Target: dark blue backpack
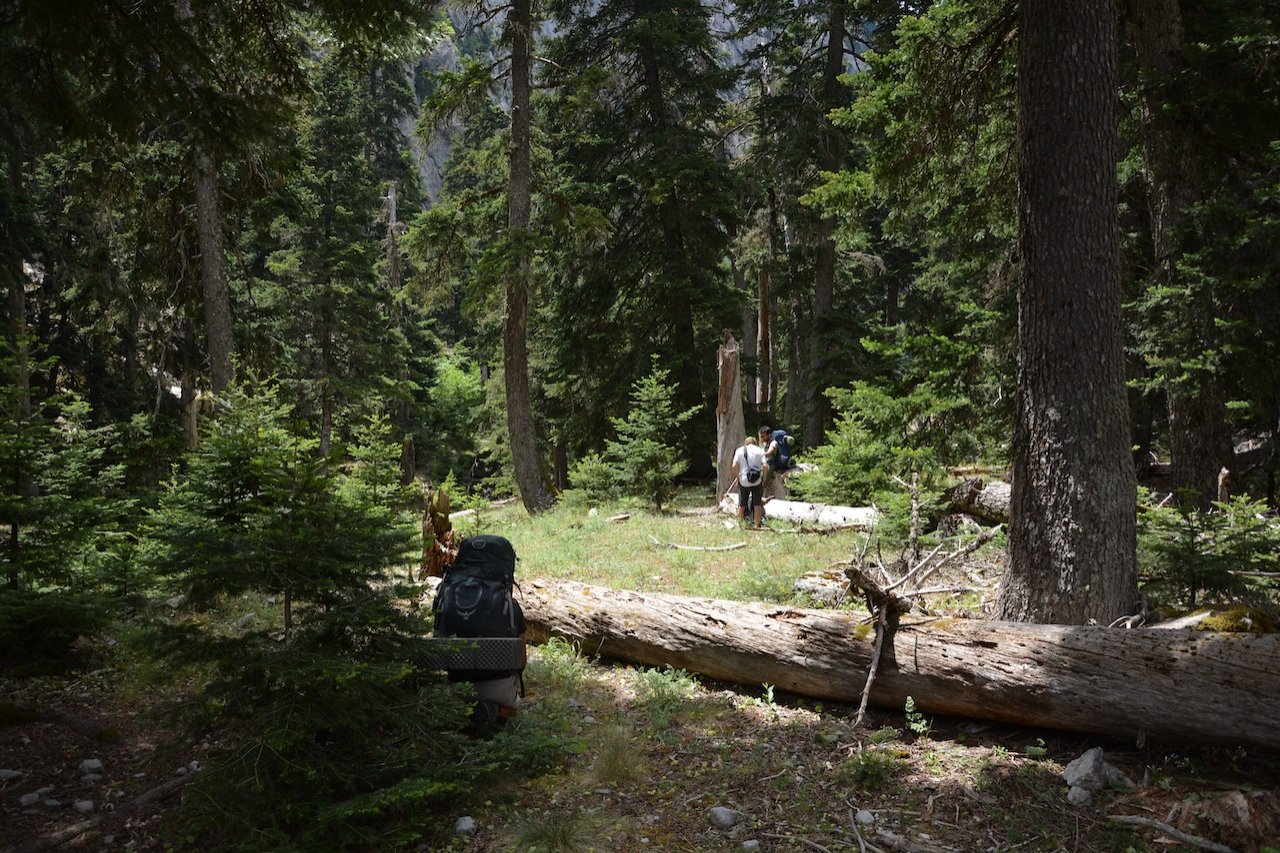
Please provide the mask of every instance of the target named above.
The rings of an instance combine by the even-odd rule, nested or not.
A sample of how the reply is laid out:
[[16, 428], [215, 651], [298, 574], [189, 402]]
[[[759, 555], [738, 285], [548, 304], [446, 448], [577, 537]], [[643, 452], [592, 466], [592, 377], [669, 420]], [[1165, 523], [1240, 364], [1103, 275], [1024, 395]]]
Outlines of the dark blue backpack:
[[772, 431], [771, 440], [776, 444], [777, 450], [776, 455], [769, 459], [770, 467], [777, 471], [784, 471], [796, 467], [796, 462], [793, 455], [794, 438], [782, 429]]
[[[519, 604], [513, 596], [516, 555], [510, 542], [504, 537], [493, 535], [477, 535], [463, 540], [453, 564], [447, 568], [433, 603], [435, 635], [466, 638], [479, 637], [518, 637], [526, 631], [525, 617]], [[482, 680], [496, 676], [491, 672], [449, 671], [452, 680]]]

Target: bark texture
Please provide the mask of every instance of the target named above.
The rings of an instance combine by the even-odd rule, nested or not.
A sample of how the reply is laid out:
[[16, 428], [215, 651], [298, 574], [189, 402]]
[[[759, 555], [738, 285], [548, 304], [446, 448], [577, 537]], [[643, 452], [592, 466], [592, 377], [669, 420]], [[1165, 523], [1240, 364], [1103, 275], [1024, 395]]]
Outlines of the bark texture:
[[[1280, 690], [1280, 635], [1232, 635], [1180, 630], [1136, 629], [947, 620], [901, 625], [887, 636], [870, 696], [872, 704], [901, 710], [908, 694], [925, 713], [956, 715], [1082, 732], [1280, 748], [1280, 727], [1275, 726], [1272, 699]], [[853, 613], [623, 591], [568, 582], [536, 580], [521, 584], [531, 640], [542, 641], [555, 635], [579, 643], [584, 652], [647, 666], [673, 666], [720, 680], [755, 686], [767, 682], [782, 691], [825, 700], [858, 703], [870, 665], [875, 632]]]
[[233, 378], [233, 343], [232, 318], [229, 291], [225, 273], [224, 249], [216, 162], [205, 145], [197, 141], [195, 145], [193, 175], [195, 188], [198, 242], [201, 260], [201, 277], [211, 385], [215, 394], [225, 390]]
[[742, 400], [740, 361], [740, 353], [737, 341], [730, 335], [718, 350], [719, 391], [716, 411], [717, 431], [717, 494], [723, 494], [732, 488], [736, 482], [732, 469], [735, 451], [742, 445], [746, 435], [746, 431]]
[[504, 375], [508, 430], [515, 478], [526, 510], [532, 514], [551, 508], [554, 500], [542, 479], [529, 385], [527, 333], [530, 292], [532, 288], [531, 269], [527, 245], [531, 206], [531, 150], [530, 75], [532, 32], [531, 0], [513, 0], [507, 22], [512, 38], [511, 69], [512, 96], [508, 202], [508, 225], [511, 238], [521, 243], [517, 250], [518, 257], [508, 275], [506, 290], [506, 312], [503, 329]]
[[[834, 298], [836, 264], [835, 219], [827, 216], [819, 225], [811, 335], [809, 342], [808, 397], [805, 414], [804, 437], [809, 446], [818, 446], [823, 443], [826, 426], [832, 418], [832, 403], [825, 393], [830, 359], [827, 335]], [[847, 35], [846, 18], [847, 11], [843, 2], [831, 2], [828, 10], [826, 55], [823, 77], [823, 98], [828, 108], [835, 108], [844, 95], [838, 78], [845, 72], [844, 48]], [[820, 168], [832, 174], [840, 169], [846, 153], [843, 134], [826, 120], [819, 151]]]
[[997, 618], [1059, 624], [1108, 623], [1132, 611], [1137, 599], [1135, 523], [1136, 484], [1129, 443], [1117, 258], [1116, 25], [1114, 5], [1106, 0], [1028, 0], [1020, 5], [1018, 89], [1019, 113], [1019, 245], [1023, 268], [1019, 288], [1017, 413], [1012, 445], [1013, 462], [1009, 562], [996, 609]]
[[1008, 523], [1012, 488], [1010, 484], [998, 481], [986, 485], [980, 478], [970, 478], [943, 492], [941, 503], [941, 511], [931, 520], [934, 524], [942, 514], [958, 512], [978, 518], [991, 523]]

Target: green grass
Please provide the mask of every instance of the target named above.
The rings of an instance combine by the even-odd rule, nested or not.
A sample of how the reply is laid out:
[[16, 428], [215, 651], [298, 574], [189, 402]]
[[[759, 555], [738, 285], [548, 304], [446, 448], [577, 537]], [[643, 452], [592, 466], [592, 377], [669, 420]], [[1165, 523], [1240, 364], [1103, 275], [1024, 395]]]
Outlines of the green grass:
[[[481, 510], [475, 518], [461, 519], [456, 528], [464, 535], [490, 532], [510, 538], [519, 556], [517, 579], [552, 578], [639, 591], [660, 592], [734, 600], [757, 600], [793, 603], [792, 583], [807, 572], [848, 559], [859, 549], [863, 535], [851, 530], [823, 535], [795, 534], [786, 522], [772, 522], [778, 532], [749, 532], [739, 528], [732, 517], [719, 512], [696, 513], [711, 508], [711, 498], [700, 490], [683, 493], [668, 512], [661, 514], [628, 503], [602, 504], [593, 517], [581, 504], [563, 504], [546, 513], [531, 518], [519, 504]], [[665, 547], [674, 544], [713, 548], [745, 542], [745, 547], [728, 551], [691, 551]], [[611, 523], [608, 517], [625, 512], [630, 514], [629, 520]]]

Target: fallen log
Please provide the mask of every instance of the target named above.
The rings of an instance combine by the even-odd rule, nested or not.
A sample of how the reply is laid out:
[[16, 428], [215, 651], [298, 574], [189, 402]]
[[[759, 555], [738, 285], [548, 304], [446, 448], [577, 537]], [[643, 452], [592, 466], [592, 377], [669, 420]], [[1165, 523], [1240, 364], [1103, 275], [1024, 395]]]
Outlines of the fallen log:
[[[1032, 726], [1127, 737], [1221, 743], [1280, 749], [1280, 727], [1274, 724], [1273, 701], [1280, 692], [1280, 635], [1240, 635], [1185, 630], [1115, 629], [1098, 626], [1057, 626], [955, 619], [908, 622], [906, 618], [886, 636], [869, 701], [875, 706], [902, 709], [908, 695], [925, 713], [963, 716]], [[752, 685], [769, 684], [781, 691], [819, 699], [858, 704], [872, 659], [875, 630], [855, 613], [625, 591], [561, 581], [535, 580], [523, 583], [524, 606], [532, 640], [541, 641], [556, 636], [580, 643], [583, 652], [656, 668], [668, 665], [723, 681]]]
[[[873, 507], [850, 507], [775, 499], [765, 502], [764, 511], [766, 519], [784, 520], [797, 524], [810, 523], [826, 526], [871, 529], [878, 519], [878, 511]], [[733, 489], [721, 499], [720, 508], [722, 512], [737, 514], [737, 490]]]
[[932, 525], [936, 526], [942, 516], [947, 514], [958, 513], [974, 517], [989, 523], [1007, 523], [1009, 519], [1009, 510], [1011, 498], [1011, 484], [999, 481], [988, 483], [979, 478], [970, 478], [946, 490], [939, 501], [939, 511], [932, 519]]

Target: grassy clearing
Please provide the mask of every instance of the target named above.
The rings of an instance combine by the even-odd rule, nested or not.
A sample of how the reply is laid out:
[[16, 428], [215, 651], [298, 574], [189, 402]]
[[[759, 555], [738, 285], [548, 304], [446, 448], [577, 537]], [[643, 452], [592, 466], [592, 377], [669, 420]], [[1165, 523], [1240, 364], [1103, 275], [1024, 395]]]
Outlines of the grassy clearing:
[[[738, 600], [757, 600], [784, 603], [793, 601], [792, 583], [804, 573], [848, 559], [860, 548], [864, 535], [852, 530], [825, 534], [797, 534], [788, 522], [771, 521], [772, 531], [756, 532], [741, 529], [730, 516], [713, 511], [710, 493], [683, 492], [671, 511], [659, 515], [648, 509], [625, 503], [601, 505], [592, 516], [589, 506], [569, 503], [531, 519], [520, 505], [481, 509], [476, 517], [459, 520], [456, 528], [465, 535], [483, 532], [501, 534], [512, 541], [520, 557], [517, 578], [556, 578], [617, 588]], [[670, 544], [715, 548], [745, 542], [745, 548], [728, 551], [690, 551], [665, 547]], [[607, 519], [619, 513], [630, 513], [629, 520], [613, 523]]]
[[[861, 850], [863, 841], [896, 850], [882, 833], [911, 840], [922, 849], [966, 851], [1151, 851], [1168, 849], [1152, 832], [1107, 822], [1108, 813], [1164, 816], [1183, 807], [1182, 829], [1228, 838], [1203, 815], [1225, 790], [1275, 788], [1280, 781], [1266, 756], [1105, 743], [1108, 759], [1141, 784], [1137, 792], [1099, 791], [1090, 807], [1068, 804], [1061, 769], [1098, 740], [964, 720], [928, 717], [912, 709], [874, 709], [861, 729], [852, 725], [855, 708], [776, 694], [767, 684], [753, 690], [707, 682], [679, 670], [619, 666], [585, 657], [574, 647], [558, 640], [531, 651], [526, 708], [501, 738], [519, 738], [524, 727], [553, 725], [570, 743], [569, 760], [554, 772], [520, 781], [511, 795], [468, 807], [480, 826], [476, 836], [457, 839], [449, 830], [456, 815], [441, 816], [440, 831], [429, 849], [449, 851], [736, 851], [751, 839], [764, 851]], [[863, 536], [851, 530], [828, 535], [798, 534], [779, 522], [775, 532], [749, 533], [710, 509], [711, 496], [687, 492], [669, 513], [658, 515], [633, 505], [565, 506], [531, 520], [518, 505], [484, 510], [461, 531], [505, 534], [521, 555], [518, 578], [552, 577], [621, 588], [733, 599], [797, 603], [791, 584], [801, 575], [848, 559], [862, 548]], [[741, 821], [727, 829], [712, 826], [708, 810], [716, 805], [735, 810]], [[740, 550], [716, 552], [677, 551], [650, 539], [713, 548], [745, 541]], [[942, 605], [976, 610], [981, 597], [974, 595]], [[979, 558], [984, 575], [998, 563], [998, 553]], [[608, 517], [625, 511], [630, 519], [610, 524]], [[858, 812], [870, 814], [871, 823], [855, 825]]]

